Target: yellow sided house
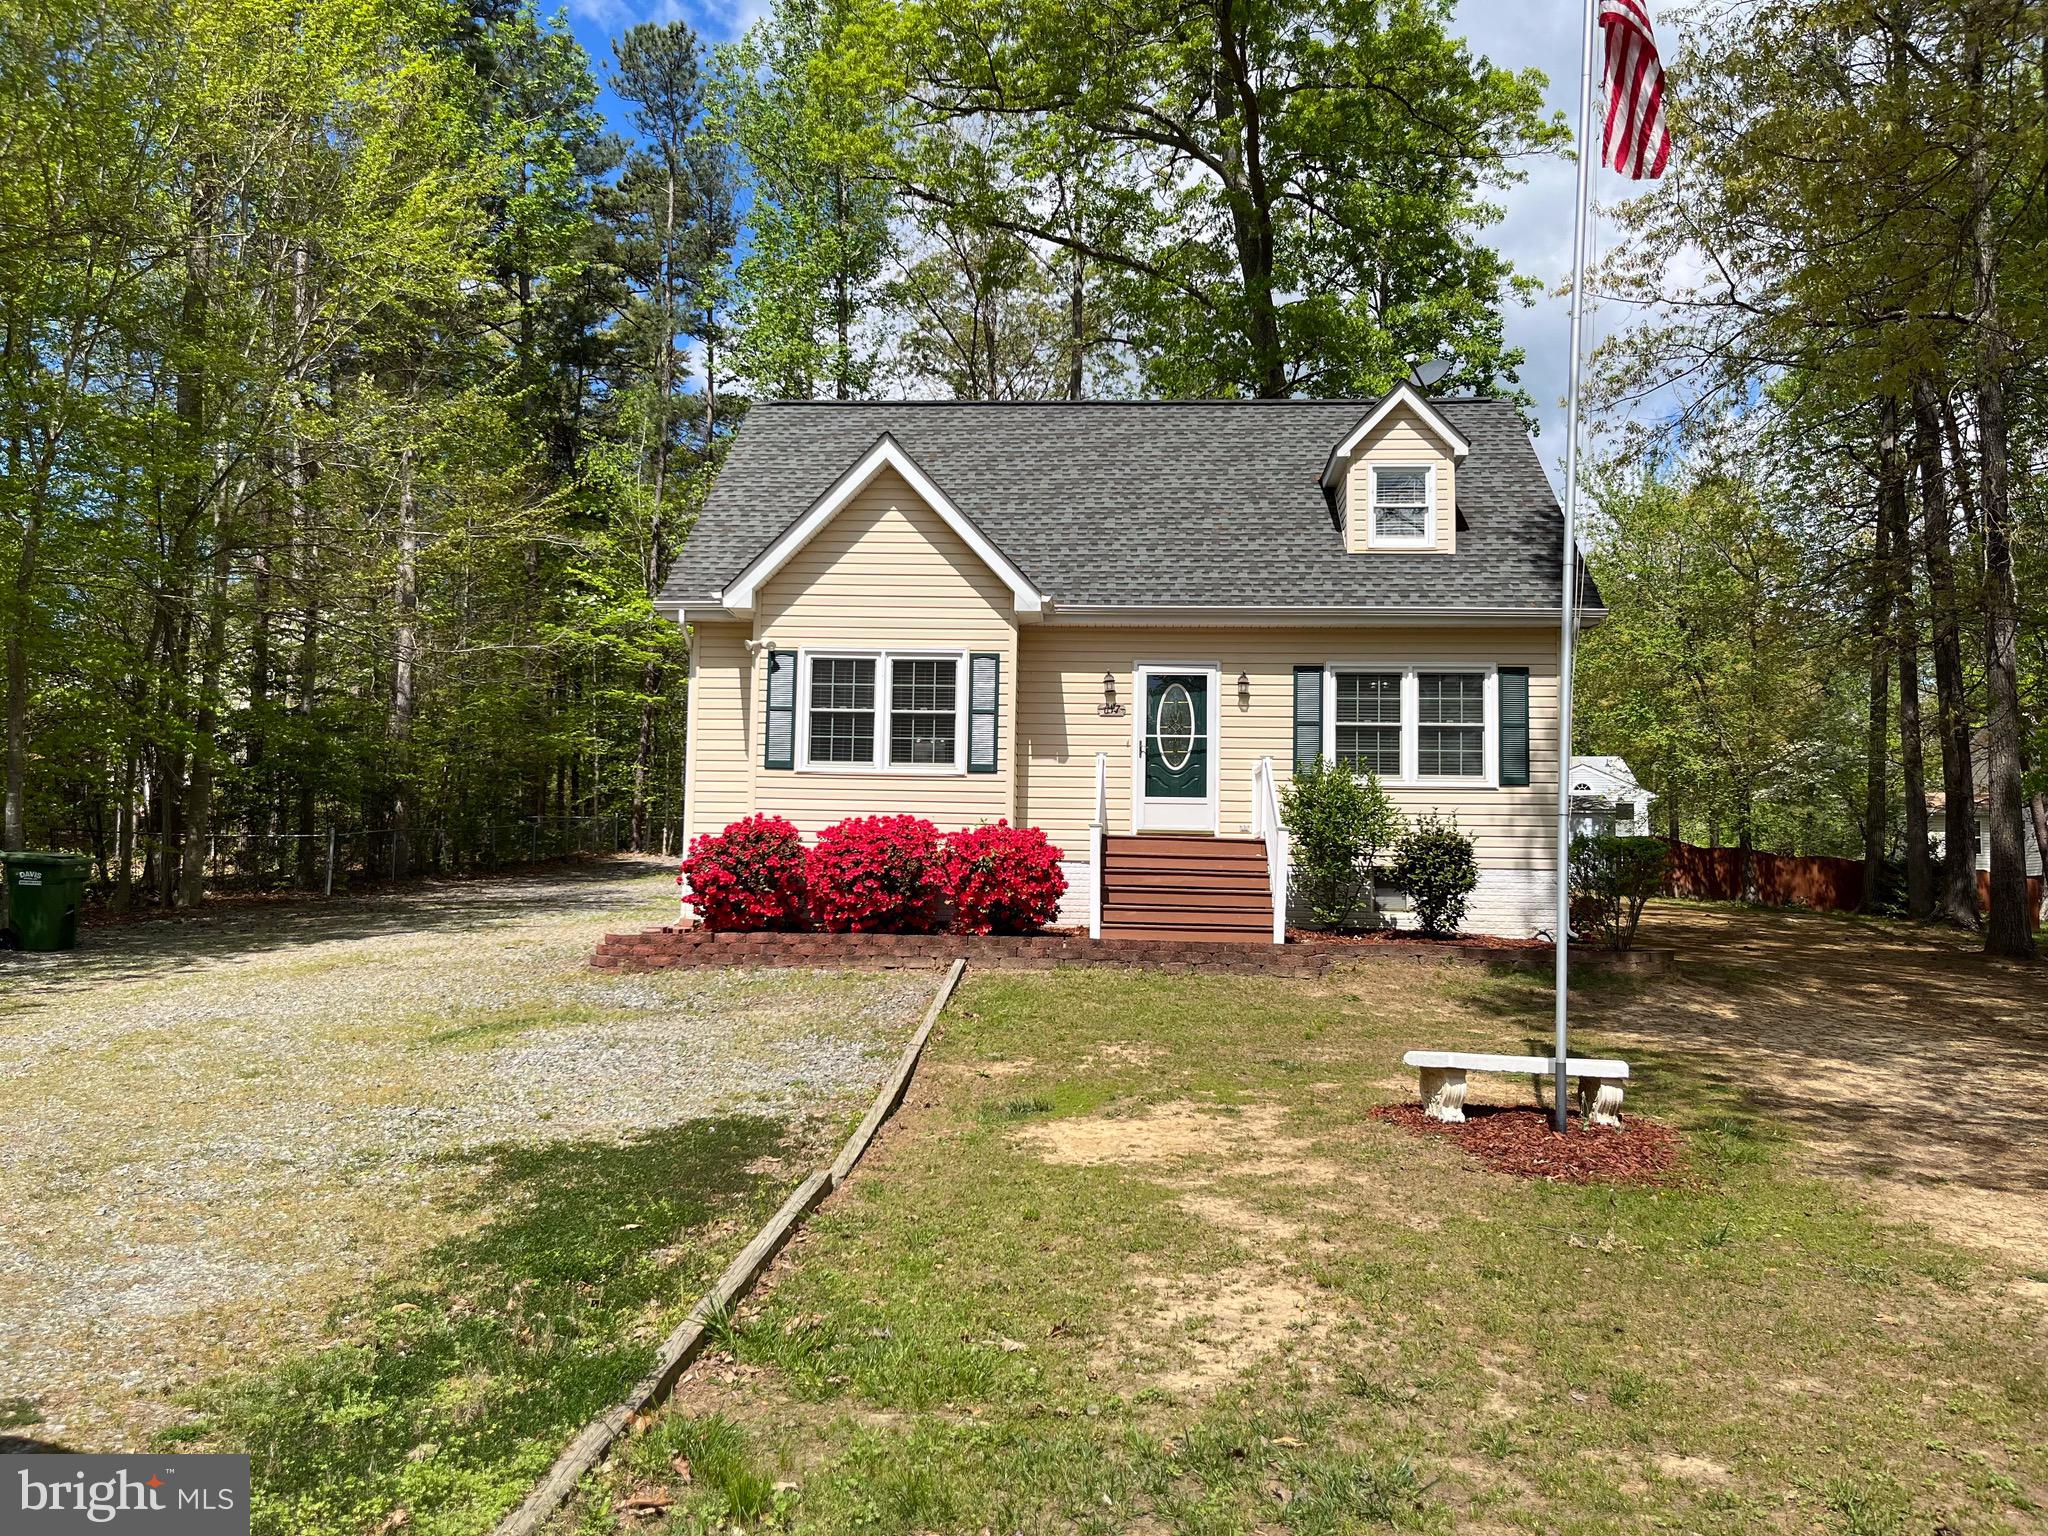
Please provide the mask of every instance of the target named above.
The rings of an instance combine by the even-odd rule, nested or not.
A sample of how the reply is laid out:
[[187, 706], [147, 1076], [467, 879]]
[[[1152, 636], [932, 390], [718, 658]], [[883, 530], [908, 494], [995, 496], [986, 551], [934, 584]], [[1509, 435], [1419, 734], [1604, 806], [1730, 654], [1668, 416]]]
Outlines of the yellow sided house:
[[[1281, 938], [1288, 876], [1277, 799], [1295, 765], [1323, 756], [1374, 770], [1404, 813], [1444, 812], [1475, 838], [1481, 873], [1467, 928], [1515, 936], [1549, 929], [1555, 907], [1561, 511], [1514, 406], [1485, 398], [1428, 399], [1404, 385], [1377, 402], [762, 403], [752, 408], [662, 597], [692, 635], [685, 796], [686, 839], [757, 812], [786, 816], [808, 837], [848, 815], [918, 813], [947, 830], [1000, 820], [1041, 827], [1062, 850], [1069, 887], [1061, 919], [1104, 936]], [[1580, 571], [1581, 599], [1597, 619], [1598, 599]]]

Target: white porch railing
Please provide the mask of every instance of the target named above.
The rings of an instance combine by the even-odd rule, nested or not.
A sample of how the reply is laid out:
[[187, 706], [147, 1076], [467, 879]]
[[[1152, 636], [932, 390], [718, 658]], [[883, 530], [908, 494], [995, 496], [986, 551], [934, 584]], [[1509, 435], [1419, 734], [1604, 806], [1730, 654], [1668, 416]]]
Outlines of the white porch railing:
[[1100, 939], [1102, 935], [1104, 860], [1104, 846], [1107, 811], [1106, 781], [1108, 757], [1106, 753], [1097, 753], [1095, 761], [1095, 791], [1094, 814], [1089, 831], [1091, 875], [1088, 934], [1091, 939]]
[[1266, 756], [1255, 761], [1252, 771], [1253, 834], [1266, 844], [1269, 881], [1273, 907], [1272, 942], [1284, 944], [1291, 858], [1288, 834], [1280, 815], [1277, 785], [1272, 757]]

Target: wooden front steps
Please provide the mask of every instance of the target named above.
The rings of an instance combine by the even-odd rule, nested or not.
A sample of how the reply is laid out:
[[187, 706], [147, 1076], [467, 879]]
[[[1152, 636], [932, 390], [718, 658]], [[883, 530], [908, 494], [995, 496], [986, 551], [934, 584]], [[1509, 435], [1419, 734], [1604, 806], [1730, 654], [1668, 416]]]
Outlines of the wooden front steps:
[[1102, 910], [1103, 938], [1270, 942], [1273, 916], [1266, 847], [1262, 842], [1193, 835], [1109, 835], [1104, 838]]

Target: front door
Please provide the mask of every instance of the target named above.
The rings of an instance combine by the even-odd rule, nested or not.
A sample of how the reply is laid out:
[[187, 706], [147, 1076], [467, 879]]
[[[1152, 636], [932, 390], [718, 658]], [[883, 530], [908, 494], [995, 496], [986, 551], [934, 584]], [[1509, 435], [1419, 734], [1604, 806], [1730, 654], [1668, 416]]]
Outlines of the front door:
[[1143, 710], [1140, 744], [1140, 793], [1137, 797], [1136, 830], [1215, 831], [1215, 748], [1211, 703], [1216, 676], [1206, 670], [1139, 667]]

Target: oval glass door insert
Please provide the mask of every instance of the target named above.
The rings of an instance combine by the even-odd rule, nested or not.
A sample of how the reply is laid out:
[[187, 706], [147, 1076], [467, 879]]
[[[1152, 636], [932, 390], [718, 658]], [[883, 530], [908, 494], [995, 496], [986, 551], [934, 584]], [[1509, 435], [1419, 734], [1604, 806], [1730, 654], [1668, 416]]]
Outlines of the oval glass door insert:
[[1162, 764], [1169, 772], [1180, 772], [1189, 762], [1196, 734], [1192, 699], [1184, 685], [1176, 682], [1169, 685], [1161, 695], [1156, 718], [1155, 733]]

